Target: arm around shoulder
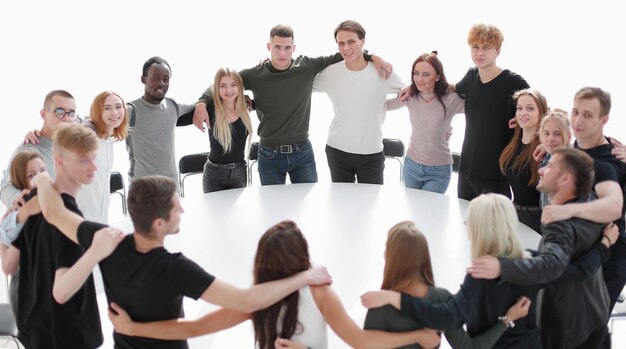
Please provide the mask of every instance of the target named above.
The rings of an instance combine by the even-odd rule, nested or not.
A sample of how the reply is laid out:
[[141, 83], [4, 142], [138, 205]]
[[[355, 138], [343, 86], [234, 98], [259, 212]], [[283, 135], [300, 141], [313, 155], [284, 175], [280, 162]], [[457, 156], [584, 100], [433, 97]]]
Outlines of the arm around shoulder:
[[395, 333], [372, 330], [364, 330], [360, 328], [348, 314], [336, 293], [332, 289], [329, 285], [310, 288], [314, 299], [325, 320], [334, 332], [346, 343], [355, 348], [380, 348], [397, 347], [419, 342], [424, 347], [433, 347], [439, 344], [440, 339], [436, 332], [432, 330], [418, 330], [407, 332], [401, 332]]

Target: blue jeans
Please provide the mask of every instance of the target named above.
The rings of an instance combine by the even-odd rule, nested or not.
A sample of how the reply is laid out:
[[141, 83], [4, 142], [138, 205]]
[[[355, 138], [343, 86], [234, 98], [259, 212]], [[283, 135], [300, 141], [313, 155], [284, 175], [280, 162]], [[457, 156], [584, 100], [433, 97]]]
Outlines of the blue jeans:
[[403, 178], [405, 187], [419, 189], [444, 194], [447, 189], [451, 179], [452, 165], [434, 166], [429, 166], [417, 163], [408, 157], [404, 157]]
[[258, 154], [258, 168], [260, 180], [262, 185], [286, 184], [286, 175], [288, 172], [291, 183], [316, 183], [318, 180], [313, 149], [310, 141], [307, 140], [300, 143], [275, 147], [267, 147], [260, 144]]

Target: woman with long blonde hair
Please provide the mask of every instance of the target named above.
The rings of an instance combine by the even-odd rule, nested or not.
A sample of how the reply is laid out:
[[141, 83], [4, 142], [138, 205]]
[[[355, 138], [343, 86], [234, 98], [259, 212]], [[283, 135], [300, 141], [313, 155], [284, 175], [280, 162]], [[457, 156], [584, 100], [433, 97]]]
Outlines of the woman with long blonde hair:
[[[412, 318], [423, 326], [444, 331], [448, 334], [461, 328], [465, 323], [469, 336], [475, 336], [497, 326], [507, 329], [495, 342], [492, 348], [541, 348], [540, 333], [536, 323], [535, 302], [539, 286], [515, 286], [495, 280], [476, 279], [467, 274], [459, 292], [443, 302], [434, 302], [424, 297], [425, 291], [421, 294], [413, 292], [409, 289], [395, 290], [370, 291], [362, 296], [362, 302], [368, 309], [390, 304], [403, 316]], [[500, 194], [489, 193], [481, 195], [470, 202], [466, 220], [469, 239], [471, 240], [471, 254], [472, 258], [487, 254], [506, 259], [527, 258], [517, 235], [518, 220], [514, 206], [508, 198]], [[513, 304], [528, 309], [528, 316], [516, 319], [510, 311]], [[475, 343], [473, 347], [486, 348], [492, 343]]]
[[245, 150], [252, 134], [252, 125], [245, 99], [242, 79], [238, 72], [230, 68], [221, 68], [216, 72], [213, 85], [214, 105], [207, 105], [209, 116], [209, 138], [211, 151], [204, 166], [203, 177], [203, 189], [204, 193], [228, 189], [241, 188], [247, 186], [247, 164], [245, 160]]

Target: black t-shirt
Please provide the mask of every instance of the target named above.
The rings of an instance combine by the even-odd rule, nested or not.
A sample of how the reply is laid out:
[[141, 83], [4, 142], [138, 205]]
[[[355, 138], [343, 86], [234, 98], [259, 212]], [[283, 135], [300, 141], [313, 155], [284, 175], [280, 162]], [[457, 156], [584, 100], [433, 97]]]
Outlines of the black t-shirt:
[[[518, 161], [520, 154], [531, 144], [523, 144], [521, 139], [514, 154], [514, 158], [510, 161], [506, 171], [507, 172], [506, 177], [509, 183], [513, 193], [513, 202], [522, 206], [533, 206], [535, 207], [540, 206], [540, 194], [535, 185], [528, 185], [531, 178], [531, 172], [530, 165], [515, 169], [513, 169], [513, 162]], [[530, 161], [534, 161], [532, 158]]]
[[470, 69], [460, 82], [456, 84], [455, 89], [465, 100], [465, 106], [466, 124], [459, 171], [472, 180], [491, 181], [500, 181], [504, 179], [499, 167], [498, 161], [501, 153], [512, 137], [514, 131], [508, 127], [508, 122], [515, 114], [515, 103], [512, 96], [515, 92], [529, 87], [528, 83], [520, 76], [508, 70], [504, 70], [492, 80], [486, 83], [482, 83], [476, 67]]
[[[101, 261], [99, 265], [101, 270], [108, 302], [115, 302], [125, 309], [134, 321], [141, 322], [147, 322], [173, 319], [184, 316], [182, 306], [183, 296], [198, 299], [215, 279], [194, 262], [179, 253], [170, 253], [164, 247], [155, 248], [145, 253], [137, 252], [133, 235], [129, 234], [117, 247], [109, 257]], [[114, 333], [115, 348], [144, 348], [148, 349], [159, 348], [189, 348], [185, 340], [169, 341], [127, 336]], [[98, 223], [85, 221], [78, 227], [78, 242], [86, 248], [91, 245], [95, 232], [106, 226]]]
[[[601, 145], [590, 149], [580, 149], [577, 142], [575, 142], [573, 147], [583, 150], [594, 159], [595, 175], [595, 180], [594, 185], [605, 181], [610, 181], [617, 182], [621, 188], [625, 203], [626, 203], [626, 165], [610, 153], [613, 147], [610, 143]], [[626, 239], [625, 224], [625, 219], [626, 205], [622, 205], [622, 213], [619, 219], [613, 222], [618, 226], [621, 237]]]
[[248, 132], [241, 118], [239, 118], [234, 122], [229, 124], [231, 133], [231, 139], [232, 139], [230, 152], [225, 153], [223, 148], [214, 134], [215, 130], [215, 119], [214, 114], [210, 114], [211, 131], [209, 129], [210, 149], [211, 149], [209, 157], [211, 162], [219, 164], [239, 162], [245, 162], [245, 149]]
[[[91, 274], [81, 288], [63, 305], [57, 303], [53, 297], [52, 292], [56, 270], [62, 268], [69, 268], [83, 255], [84, 249], [70, 240], [45, 220], [42, 213], [28, 218], [20, 235], [12, 244], [20, 251], [17, 315], [17, 322], [19, 333], [19, 340], [28, 348], [64, 349], [69, 348], [96, 348], [102, 344], [103, 339], [94, 283]], [[82, 216], [74, 198], [67, 194], [61, 194], [65, 207]], [[35, 189], [30, 197], [36, 195]]]

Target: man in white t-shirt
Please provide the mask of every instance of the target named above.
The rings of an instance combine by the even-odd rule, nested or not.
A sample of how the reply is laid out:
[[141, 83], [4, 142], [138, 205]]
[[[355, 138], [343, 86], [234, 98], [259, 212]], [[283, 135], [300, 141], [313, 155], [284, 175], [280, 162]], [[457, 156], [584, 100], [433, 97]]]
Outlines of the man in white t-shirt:
[[365, 31], [357, 21], [348, 20], [339, 24], [334, 33], [338, 49], [344, 60], [329, 66], [315, 78], [313, 89], [319, 92], [326, 92], [331, 100], [335, 115], [330, 125], [326, 149], [327, 158], [333, 182], [355, 182], [355, 178], [360, 183], [383, 184], [384, 163], [382, 125], [385, 118], [386, 108], [385, 103], [388, 94], [395, 94], [405, 85], [394, 71], [389, 79], [380, 78], [374, 65], [367, 61], [363, 55]]

